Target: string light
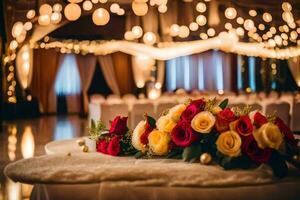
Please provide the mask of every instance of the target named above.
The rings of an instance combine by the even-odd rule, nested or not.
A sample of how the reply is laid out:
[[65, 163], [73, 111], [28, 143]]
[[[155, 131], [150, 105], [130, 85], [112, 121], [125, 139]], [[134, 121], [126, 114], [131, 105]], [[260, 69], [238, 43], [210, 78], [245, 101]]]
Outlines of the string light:
[[206, 9], [206, 4], [202, 2], [198, 2], [200, 3], [197, 3], [196, 8], [197, 11], [201, 13], [204, 13], [205, 12], [207, 8]]
[[244, 19], [242, 17], [238, 17], [236, 21], [237, 21], [238, 24], [242, 25], [244, 23]]
[[211, 28], [210, 27], [207, 31], [207, 35], [211, 37], [213, 37], [215, 34], [215, 29]]
[[254, 10], [250, 10], [249, 13], [250, 16], [255, 17], [257, 14], [258, 13]]
[[199, 25], [195, 22], [191, 22], [189, 26], [190, 30], [193, 31], [197, 31], [199, 27]]
[[236, 17], [237, 13], [236, 9], [232, 7], [230, 7], [226, 9], [225, 12], [225, 17], [229, 19], [234, 19]]
[[205, 16], [204, 15], [200, 15], [196, 18], [196, 22], [200, 25], [198, 26], [204, 26], [207, 22], [207, 20]]
[[266, 12], [263, 14], [263, 20], [268, 23], [272, 21], [272, 15], [270, 13]]

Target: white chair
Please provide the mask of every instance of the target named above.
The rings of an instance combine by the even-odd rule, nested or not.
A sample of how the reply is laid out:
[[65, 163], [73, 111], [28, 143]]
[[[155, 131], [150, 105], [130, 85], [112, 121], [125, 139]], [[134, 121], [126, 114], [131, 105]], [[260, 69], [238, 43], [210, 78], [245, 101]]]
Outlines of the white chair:
[[136, 96], [132, 94], [124, 94], [122, 97], [122, 98], [125, 102], [128, 101], [135, 101], [136, 100]]
[[118, 104], [123, 103], [123, 100], [119, 97], [121, 96], [114, 94], [110, 94], [112, 95], [108, 95], [106, 99], [106, 102], [109, 104]]
[[156, 108], [156, 118], [157, 118], [164, 112], [168, 110], [174, 106], [176, 105], [176, 103], [166, 102], [159, 102]]
[[103, 103], [105, 104], [101, 104], [101, 121], [103, 121], [106, 126], [109, 127], [110, 125], [110, 121], [114, 119], [115, 117], [119, 115], [122, 116], [127, 117], [129, 116], [129, 112], [127, 104], [123, 103], [117, 104], [111, 104]]
[[133, 107], [130, 116], [131, 126], [130, 126], [133, 130], [139, 122], [144, 119], [144, 115], [146, 114], [152, 117], [155, 117], [155, 113], [154, 106], [153, 104], [149, 102], [144, 102], [146, 103], [137, 103], [133, 104]]
[[270, 115], [274, 114], [279, 117], [289, 126], [290, 118], [290, 107], [289, 103], [284, 102], [281, 102], [277, 103], [271, 103], [266, 105], [266, 115]]
[[104, 102], [105, 102], [105, 97], [103, 95], [99, 94], [94, 94], [90, 96], [90, 102], [96, 104], [100, 104]]

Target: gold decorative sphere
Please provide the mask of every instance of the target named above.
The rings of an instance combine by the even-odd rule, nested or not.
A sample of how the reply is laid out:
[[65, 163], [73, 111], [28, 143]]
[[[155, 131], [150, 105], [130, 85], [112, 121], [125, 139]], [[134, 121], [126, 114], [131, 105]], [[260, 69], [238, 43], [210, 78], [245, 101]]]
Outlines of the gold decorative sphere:
[[212, 162], [212, 158], [211, 154], [207, 153], [203, 153], [202, 155], [201, 153], [200, 159], [200, 163], [204, 165], [207, 165], [211, 163]]
[[90, 151], [89, 150], [88, 146], [84, 145], [82, 147], [81, 145], [81, 150], [86, 153], [86, 152]]
[[76, 140], [76, 141], [79, 146], [81, 146], [85, 145], [85, 140], [81, 138], [79, 139]]

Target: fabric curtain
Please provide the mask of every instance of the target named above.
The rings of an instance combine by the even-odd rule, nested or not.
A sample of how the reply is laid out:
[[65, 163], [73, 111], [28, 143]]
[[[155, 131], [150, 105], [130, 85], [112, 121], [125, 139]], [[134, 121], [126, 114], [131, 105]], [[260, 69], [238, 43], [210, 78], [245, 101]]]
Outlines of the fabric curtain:
[[161, 87], [164, 83], [165, 79], [165, 61], [157, 61], [157, 78], [156, 82], [161, 84]]
[[215, 26], [219, 25], [220, 21], [219, 12], [219, 4], [217, 0], [212, 0], [209, 5], [208, 25], [211, 26]]
[[120, 92], [117, 80], [116, 75], [113, 64], [113, 62], [111, 54], [108, 55], [100, 56], [97, 57], [100, 67], [103, 73], [105, 79], [108, 85], [113, 92], [115, 94], [120, 95]]
[[158, 33], [158, 12], [156, 8], [151, 6], [150, 5], [148, 12], [145, 16], [142, 17], [142, 21], [144, 33], [149, 32], [153, 32], [156, 36], [156, 42], [159, 42], [160, 40]]
[[288, 60], [288, 65], [295, 81], [297, 84], [299, 88], [300, 86], [300, 56], [296, 57], [295, 57]]
[[117, 53], [112, 54], [113, 64], [120, 93], [123, 95], [123, 94], [134, 93], [135, 85], [133, 77], [133, 73], [131, 63], [131, 56], [127, 54], [121, 52], [117, 52]]
[[162, 33], [162, 37], [161, 40], [165, 42], [169, 42], [173, 41], [173, 39], [170, 35], [170, 29], [171, 25], [177, 23], [177, 13], [178, 15], [177, 1], [168, 1], [168, 10], [170, 10], [173, 12], [168, 11], [165, 13], [159, 13], [159, 17], [160, 27]]
[[84, 55], [86, 56], [80, 55], [76, 55], [76, 59], [79, 72], [81, 80], [81, 84], [83, 99], [83, 112], [86, 113], [88, 112], [88, 95], [87, 93], [93, 77], [95, 71], [96, 63], [96, 57], [93, 55]]
[[47, 49], [49, 50], [42, 49], [34, 50], [33, 57], [33, 75], [31, 85], [31, 89], [32, 95], [38, 99], [40, 103], [40, 109], [42, 113], [56, 113], [56, 96], [54, 88], [54, 84], [59, 67], [61, 62], [63, 58], [63, 54], [60, 53], [53, 49]]

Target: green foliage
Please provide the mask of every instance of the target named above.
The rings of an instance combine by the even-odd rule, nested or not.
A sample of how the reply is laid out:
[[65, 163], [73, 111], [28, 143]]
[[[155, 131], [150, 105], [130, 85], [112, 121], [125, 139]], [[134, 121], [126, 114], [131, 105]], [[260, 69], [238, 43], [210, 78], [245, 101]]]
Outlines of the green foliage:
[[198, 160], [203, 151], [202, 152], [202, 148], [200, 144], [194, 144], [190, 146], [184, 148], [182, 155], [183, 160], [186, 162], [193, 162], [197, 160], [197, 158]]
[[219, 105], [219, 106], [221, 109], [225, 109], [227, 107], [228, 103], [228, 99], [227, 98], [223, 100]]
[[183, 149], [181, 148], [176, 148], [174, 149], [168, 153], [167, 158], [172, 159], [182, 159], [182, 157]]
[[132, 132], [130, 131], [128, 131], [122, 138], [120, 142], [121, 147], [122, 151], [122, 155], [135, 155], [133, 154], [137, 153], [137, 151], [132, 145], [131, 140]]
[[146, 121], [150, 126], [152, 128], [156, 128], [156, 121], [153, 117], [149, 116], [146, 114], [145, 117], [146, 117]]
[[91, 122], [91, 126], [88, 131], [89, 135], [89, 138], [96, 141], [102, 138], [104, 138], [104, 136], [108, 134], [108, 131], [104, 123], [101, 121], [95, 122], [92, 118]]

